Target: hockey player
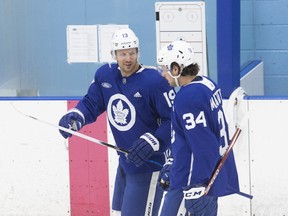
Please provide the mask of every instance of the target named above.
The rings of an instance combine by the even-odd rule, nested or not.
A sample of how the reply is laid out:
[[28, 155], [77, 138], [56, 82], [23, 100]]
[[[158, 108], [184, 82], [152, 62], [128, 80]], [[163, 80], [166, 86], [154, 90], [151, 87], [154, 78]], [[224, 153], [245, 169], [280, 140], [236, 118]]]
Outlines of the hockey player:
[[[108, 120], [117, 146], [130, 152], [126, 155], [118, 151], [119, 159], [119, 165], [117, 171], [113, 199], [112, 208], [116, 213], [115, 215], [129, 216], [144, 215], [157, 215], [161, 201], [163, 190], [157, 186], [157, 180], [161, 166], [165, 160], [163, 152], [170, 146], [171, 128], [171, 119], [170, 121], [171, 103], [175, 96], [174, 90], [172, 89], [155, 68], [145, 67], [138, 62], [139, 52], [139, 43], [138, 39], [132, 30], [128, 28], [117, 30], [114, 34], [112, 40], [112, 54], [117, 61], [117, 63], [103, 65], [95, 73], [94, 80], [90, 86], [87, 93], [72, 110], [70, 110], [59, 120], [59, 125], [77, 131], [86, 125], [96, 121], [97, 117], [102, 113], [106, 111]], [[69, 133], [60, 130], [60, 132], [64, 138], [71, 137]]]
[[218, 197], [240, 192], [237, 172], [233, 152], [228, 157], [218, 176], [207, 195], [200, 196], [198, 199], [192, 196], [197, 196], [197, 193], [191, 193], [193, 189], [200, 187], [206, 187], [213, 172], [229, 144], [228, 127], [222, 106], [222, 100], [221, 91], [214, 81], [207, 77], [197, 75], [199, 70], [198, 64], [194, 62], [194, 54], [192, 48], [187, 42], [181, 41], [175, 41], [161, 49], [157, 58], [157, 63], [163, 69], [162, 74], [171, 86], [180, 86], [174, 101], [173, 110], [171, 119], [172, 125], [172, 147], [173, 163], [164, 167], [160, 175], [160, 182], [164, 187], [170, 185], [164, 200], [161, 216], [176, 216], [183, 197], [186, 210], [186, 215], [200, 216], [216, 216], [218, 207], [217, 201]]

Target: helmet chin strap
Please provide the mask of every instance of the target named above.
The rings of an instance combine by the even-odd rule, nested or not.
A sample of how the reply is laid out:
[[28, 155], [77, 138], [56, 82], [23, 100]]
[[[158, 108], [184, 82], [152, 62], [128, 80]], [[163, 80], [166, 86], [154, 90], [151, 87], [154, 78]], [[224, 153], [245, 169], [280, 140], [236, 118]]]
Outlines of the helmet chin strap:
[[177, 76], [173, 76], [170, 71], [168, 72], [167, 72], [170, 76], [170, 77], [174, 79], [177, 87], [180, 87], [178, 80], [178, 79], [181, 75], [181, 74], [180, 72]]

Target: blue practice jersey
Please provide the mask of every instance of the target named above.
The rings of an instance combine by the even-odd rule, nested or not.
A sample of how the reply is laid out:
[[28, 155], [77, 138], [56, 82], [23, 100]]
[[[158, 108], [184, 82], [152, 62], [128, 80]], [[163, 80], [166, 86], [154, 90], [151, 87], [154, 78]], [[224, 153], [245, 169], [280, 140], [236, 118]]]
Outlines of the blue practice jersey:
[[[213, 172], [222, 156], [228, 148], [229, 142], [228, 127], [222, 106], [222, 100], [221, 91], [213, 81], [206, 77], [197, 76], [191, 83], [181, 87], [175, 98], [171, 121], [173, 130], [172, 135], [172, 152], [174, 159], [170, 174], [170, 183], [171, 188], [180, 189], [187, 186], [206, 185], [211, 177]], [[232, 150], [209, 192], [210, 195], [217, 196], [222, 196], [237, 192], [239, 191], [238, 176]]]
[[[138, 71], [126, 78], [122, 77], [117, 64], [105, 64], [96, 71], [93, 83], [90, 86], [88, 92], [76, 106], [85, 116], [85, 125], [94, 122], [100, 114], [106, 111], [110, 126], [117, 146], [122, 149], [129, 150], [133, 143], [143, 134], [148, 132], [154, 135], [160, 142], [160, 150], [151, 157], [151, 161], [155, 161], [163, 165], [165, 159], [163, 153], [171, 144], [171, 103], [175, 96], [175, 91], [170, 87], [165, 79], [154, 69], [141, 66]], [[148, 162], [138, 168], [132, 163], [126, 163], [126, 157], [123, 153], [119, 153], [120, 157], [120, 164], [127, 173], [150, 172], [160, 170], [162, 166]]]

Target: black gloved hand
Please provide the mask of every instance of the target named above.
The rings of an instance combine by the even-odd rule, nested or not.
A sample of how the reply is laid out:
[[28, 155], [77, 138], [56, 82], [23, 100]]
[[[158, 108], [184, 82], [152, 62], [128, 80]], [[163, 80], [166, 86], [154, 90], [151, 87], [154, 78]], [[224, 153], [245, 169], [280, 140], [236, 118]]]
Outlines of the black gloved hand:
[[173, 164], [173, 158], [171, 157], [169, 158], [168, 158], [166, 162], [160, 172], [158, 180], [159, 184], [165, 191], [168, 190], [168, 189], [170, 185], [170, 179], [169, 177], [171, 165]]
[[128, 161], [133, 163], [138, 167], [142, 165], [144, 163], [152, 156], [154, 152], [159, 150], [160, 145], [158, 139], [151, 134], [149, 133], [144, 133], [139, 139], [134, 142], [127, 156], [127, 159]]
[[[85, 122], [84, 116], [81, 111], [75, 108], [69, 110], [60, 120], [58, 125], [63, 127], [66, 128], [70, 129], [74, 131], [79, 131], [83, 126]], [[59, 130], [60, 133], [65, 139], [72, 136], [73, 135], [69, 133], [61, 130]]]

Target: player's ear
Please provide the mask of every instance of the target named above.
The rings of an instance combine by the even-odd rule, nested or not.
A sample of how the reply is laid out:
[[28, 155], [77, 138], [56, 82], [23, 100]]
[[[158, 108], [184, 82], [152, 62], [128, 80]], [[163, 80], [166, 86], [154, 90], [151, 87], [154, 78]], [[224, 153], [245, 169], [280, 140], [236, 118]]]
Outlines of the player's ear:
[[111, 50], [110, 53], [113, 59], [116, 60], [116, 58], [115, 51]]
[[172, 62], [170, 67], [171, 69], [171, 73], [173, 70], [173, 73], [178, 75], [179, 73], [180, 75], [181, 69], [178, 63], [174, 62]]

